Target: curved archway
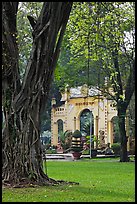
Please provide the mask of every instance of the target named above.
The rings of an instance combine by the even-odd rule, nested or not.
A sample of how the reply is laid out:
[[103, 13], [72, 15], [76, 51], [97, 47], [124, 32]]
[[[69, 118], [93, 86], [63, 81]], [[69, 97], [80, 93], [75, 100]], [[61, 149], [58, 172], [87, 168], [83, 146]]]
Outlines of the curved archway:
[[80, 130], [83, 136], [89, 135], [93, 135], [94, 133], [94, 117], [92, 111], [91, 111], [88, 109], [84, 109], [80, 114]]
[[64, 133], [63, 132], [63, 120], [59, 119], [57, 120], [58, 130], [58, 142], [60, 142], [60, 134]]

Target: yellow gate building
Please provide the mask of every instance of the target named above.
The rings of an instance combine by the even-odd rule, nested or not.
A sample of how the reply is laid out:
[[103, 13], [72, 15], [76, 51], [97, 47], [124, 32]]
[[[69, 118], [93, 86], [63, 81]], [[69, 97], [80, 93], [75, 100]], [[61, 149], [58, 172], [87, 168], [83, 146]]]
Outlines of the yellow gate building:
[[117, 111], [113, 101], [108, 99], [102, 95], [100, 91], [96, 88], [94, 87], [88, 88], [87, 85], [82, 85], [84, 86], [79, 86], [75, 88], [71, 88], [67, 87], [66, 88], [64, 93], [62, 93], [62, 98], [59, 105], [57, 105], [55, 100], [53, 97], [52, 101], [51, 122], [51, 131], [52, 133], [51, 144], [57, 146], [59, 141], [58, 135], [59, 133], [59, 127], [60, 121], [62, 124], [62, 131], [64, 132], [68, 130], [73, 132], [77, 129], [80, 130], [80, 117], [82, 113], [84, 110], [88, 110], [92, 113], [93, 121], [93, 132], [96, 137], [100, 140], [100, 143], [101, 147], [106, 147], [107, 143], [113, 144], [113, 138], [114, 140], [113, 131], [113, 117], [117, 116]]

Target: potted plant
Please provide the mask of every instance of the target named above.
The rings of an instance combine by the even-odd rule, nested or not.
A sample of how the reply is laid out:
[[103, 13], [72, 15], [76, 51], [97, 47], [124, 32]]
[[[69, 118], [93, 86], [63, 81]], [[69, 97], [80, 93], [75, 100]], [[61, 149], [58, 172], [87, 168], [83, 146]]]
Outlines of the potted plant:
[[75, 160], [80, 159], [80, 157], [82, 153], [81, 152], [83, 148], [82, 142], [81, 137], [82, 139], [82, 135], [80, 131], [79, 130], [75, 130], [73, 134], [72, 135], [72, 141], [71, 148], [73, 157]]

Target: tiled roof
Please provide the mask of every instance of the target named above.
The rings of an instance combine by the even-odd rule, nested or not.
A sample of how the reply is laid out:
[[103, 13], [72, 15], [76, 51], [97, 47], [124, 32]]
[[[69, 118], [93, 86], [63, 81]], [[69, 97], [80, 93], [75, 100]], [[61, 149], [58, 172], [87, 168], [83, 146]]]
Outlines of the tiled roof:
[[[82, 88], [84, 87], [81, 86], [79, 86], [75, 88], [70, 88], [70, 98], [73, 98], [82, 97], [86, 96], [86, 93], [82, 93]], [[95, 87], [91, 87], [88, 89], [83, 91], [87, 92], [86, 91], [88, 92], [88, 96], [94, 96], [101, 95], [101, 91], [100, 91]]]

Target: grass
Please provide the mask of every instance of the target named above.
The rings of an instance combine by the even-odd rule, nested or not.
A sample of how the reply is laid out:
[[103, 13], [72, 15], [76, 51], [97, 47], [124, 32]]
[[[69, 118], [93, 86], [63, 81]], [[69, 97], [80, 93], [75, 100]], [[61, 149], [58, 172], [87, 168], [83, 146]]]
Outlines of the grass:
[[47, 161], [47, 166], [48, 176], [55, 179], [59, 179], [63, 180], [79, 182], [79, 185], [54, 186], [48, 187], [27, 188], [17, 189], [3, 189], [2, 200], [4, 202], [135, 202], [135, 162], [123, 163], [119, 162], [114, 159], [109, 160], [101, 159], [94, 159], [90, 161], [89, 159], [82, 159], [79, 161], [68, 161], [70, 162], [62, 161]]

